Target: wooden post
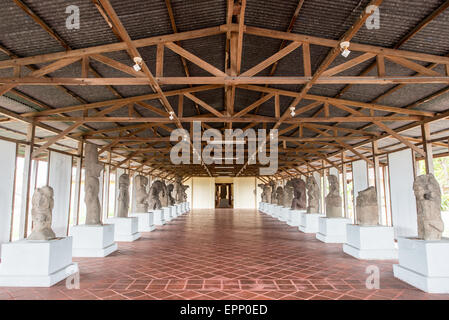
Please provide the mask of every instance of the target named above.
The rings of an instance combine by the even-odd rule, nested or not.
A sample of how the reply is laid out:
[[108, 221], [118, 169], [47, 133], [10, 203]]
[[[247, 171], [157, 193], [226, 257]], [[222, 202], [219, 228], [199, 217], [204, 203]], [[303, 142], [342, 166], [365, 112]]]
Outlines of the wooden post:
[[82, 177], [83, 157], [84, 143], [83, 141], [78, 143], [78, 148], [77, 155], [78, 153], [78, 158], [76, 166], [75, 181], [75, 191], [74, 200], [73, 221], [74, 225], [78, 225], [79, 223], [80, 198], [81, 182]]
[[[377, 202], [379, 210], [382, 206], [381, 199], [381, 187], [379, 172], [379, 159], [377, 155], [378, 155], [378, 145], [377, 140], [372, 142], [372, 150], [374, 166], [374, 177], [375, 187], [377, 195]], [[381, 215], [379, 215], [379, 219], [381, 220]], [[378, 222], [381, 223], [381, 221]]]
[[104, 197], [103, 206], [103, 215], [105, 219], [108, 218], [109, 210], [109, 203], [110, 183], [110, 177], [111, 157], [111, 152], [107, 152], [107, 160], [108, 164], [105, 167], [105, 171], [104, 178], [106, 182], [105, 185]]
[[429, 141], [431, 140], [429, 123], [425, 123], [421, 125], [422, 137], [423, 144], [425, 155], [426, 174], [434, 173], [433, 158], [433, 154], [432, 145]]
[[347, 187], [347, 170], [345, 162], [344, 164], [345, 159], [344, 152], [341, 153], [342, 169], [342, 173], [343, 191], [344, 211], [344, 215], [347, 219], [349, 215], [348, 210], [348, 206]]
[[35, 123], [28, 125], [27, 132], [27, 137], [26, 139], [28, 143], [25, 147], [25, 151], [22, 184], [22, 194], [21, 211], [20, 220], [19, 239], [23, 239], [27, 237], [28, 221], [28, 216], [30, 200], [31, 186], [32, 164], [32, 155], [34, 150], [35, 128]]

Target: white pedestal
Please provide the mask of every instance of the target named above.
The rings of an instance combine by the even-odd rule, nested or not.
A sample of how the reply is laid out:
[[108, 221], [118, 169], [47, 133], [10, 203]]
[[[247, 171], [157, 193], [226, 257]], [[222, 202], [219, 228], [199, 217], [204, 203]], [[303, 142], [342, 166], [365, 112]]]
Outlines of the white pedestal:
[[190, 210], [190, 203], [186, 201], [186, 212], [189, 212]]
[[154, 223], [156, 226], [160, 226], [165, 224], [167, 222], [164, 219], [164, 215], [162, 210], [160, 209], [155, 209], [157, 210], [152, 210], [152, 211], [154, 215]]
[[137, 217], [116, 217], [114, 218], [105, 219], [105, 223], [114, 225], [114, 241], [123, 242], [131, 242], [136, 240], [142, 237], [138, 231], [138, 227], [139, 221]]
[[265, 206], [265, 213], [271, 216], [274, 214], [272, 212], [273, 208], [272, 204], [268, 203], [266, 203]]
[[264, 204], [266, 203], [262, 202], [259, 202], [258, 206], [258, 210], [261, 212], [264, 212]]
[[176, 207], [176, 211], [178, 216], [182, 215], [181, 203], [179, 204], [177, 204]]
[[273, 213], [274, 217], [276, 217], [279, 221], [281, 217], [281, 211], [282, 207], [277, 205], [273, 205]]
[[289, 211], [291, 211], [291, 209], [290, 208], [280, 207], [280, 214], [279, 219], [284, 222], [288, 222], [289, 216]]
[[449, 238], [444, 238], [439, 241], [428, 241], [416, 239], [398, 237], [398, 249], [399, 264], [393, 265], [394, 276], [399, 279], [426, 292], [433, 293], [449, 293]]
[[381, 226], [363, 226], [350, 224], [346, 224], [346, 242], [343, 246], [343, 251], [348, 254], [358, 259], [375, 260], [384, 260], [397, 259], [398, 253], [397, 249], [395, 248], [394, 235], [394, 231], [393, 227]]
[[182, 202], [184, 203], [181, 203], [181, 214], [187, 213], [186, 212], [186, 202]]
[[150, 232], [154, 230], [155, 230], [154, 220], [154, 216], [153, 212], [149, 212], [145, 213], [133, 213], [128, 216], [135, 217], [138, 219], [138, 232]]
[[172, 220], [178, 217], [176, 213], [176, 207], [177, 206], [173, 205], [168, 208], [170, 208], [170, 212], [171, 218]]
[[13, 287], [49, 287], [74, 274], [79, 272], [78, 265], [72, 262], [72, 237], [67, 237], [58, 239], [45, 241], [21, 240], [9, 243], [2, 244], [2, 248], [0, 270], [0, 286]]
[[288, 213], [288, 218], [287, 223], [289, 226], [298, 227], [299, 227], [301, 220], [301, 213], [302, 213], [306, 210], [296, 210], [290, 209]]
[[114, 241], [114, 225], [110, 224], [103, 225], [83, 225], [73, 226], [71, 229], [71, 235], [73, 238], [73, 257], [104, 257], [112, 253], [117, 250], [117, 245]]
[[321, 241], [327, 243], [346, 243], [346, 225], [352, 222], [350, 219], [342, 218], [335, 218], [319, 217], [319, 231], [316, 235], [316, 238]]
[[165, 221], [168, 222], [172, 220], [171, 210], [170, 207], [164, 207], [162, 208], [163, 216]]
[[319, 232], [319, 219], [324, 216], [324, 214], [318, 213], [309, 213], [301, 212], [300, 215], [300, 223], [298, 227], [299, 230], [304, 233], [315, 233]]

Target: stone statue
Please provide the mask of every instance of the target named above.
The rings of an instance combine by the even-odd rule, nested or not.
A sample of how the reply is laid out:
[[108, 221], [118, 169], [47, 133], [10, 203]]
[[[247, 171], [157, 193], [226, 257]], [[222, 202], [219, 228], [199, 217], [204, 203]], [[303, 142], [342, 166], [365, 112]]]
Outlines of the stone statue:
[[122, 174], [119, 178], [119, 185], [118, 204], [117, 217], [124, 217], [124, 218], [128, 217], [130, 199], [129, 198], [129, 191], [130, 179], [128, 174]]
[[137, 175], [134, 179], [134, 190], [133, 195], [135, 203], [135, 212], [138, 213], [144, 213], [148, 211], [148, 206], [147, 201], [148, 195], [146, 190], [148, 183], [148, 178], [142, 175]]
[[271, 186], [270, 188], [269, 184], [259, 184], [258, 186], [263, 189], [261, 196], [261, 198], [262, 202], [266, 203], [270, 203], [271, 195]]
[[442, 235], [444, 228], [444, 224], [441, 215], [441, 193], [439, 185], [433, 174], [424, 175], [418, 176], [415, 180], [413, 187], [416, 199], [417, 206], [418, 230], [418, 238], [426, 240], [441, 240]]
[[182, 201], [180, 202], [186, 202], [187, 200], [187, 194], [186, 190], [190, 187], [187, 185], [182, 185]]
[[356, 223], [362, 226], [374, 226], [379, 224], [379, 210], [377, 200], [377, 193], [375, 187], [370, 187], [362, 191], [359, 191], [358, 195], [356, 199]]
[[312, 175], [307, 178], [306, 185], [308, 193], [308, 202], [307, 213], [318, 213], [319, 211], [319, 206], [320, 190], [315, 178]]
[[293, 185], [291, 181], [287, 181], [287, 182], [284, 187], [284, 201], [283, 206], [287, 208], [291, 208], [294, 195], [294, 190]]
[[158, 180], [153, 182], [151, 186], [149, 191], [149, 195], [148, 204], [149, 210], [161, 209], [162, 207], [160, 196], [161, 191], [163, 194], [164, 190], [164, 186], [162, 182]]
[[284, 204], [284, 191], [282, 186], [278, 186], [276, 190], [276, 204], [280, 206], [283, 206]]
[[269, 184], [271, 188], [271, 192], [270, 203], [273, 204], [277, 204], [276, 195], [276, 183], [272, 180], [270, 180]]
[[173, 196], [172, 197], [172, 192], [174, 189], [174, 183], [173, 185], [172, 183], [167, 186], [168, 198], [168, 204], [169, 206], [173, 206], [175, 204], [175, 200]]
[[27, 240], [48, 240], [56, 238], [55, 234], [51, 228], [52, 218], [52, 210], [54, 205], [53, 194], [53, 189], [49, 186], [45, 186], [36, 190], [32, 198], [32, 212], [31, 210], [33, 225], [32, 233], [28, 236]]
[[103, 165], [100, 164], [98, 158], [98, 151], [96, 146], [88, 143], [85, 148], [85, 193], [86, 215], [86, 225], [97, 225], [101, 224], [101, 207], [99, 199], [99, 180], [100, 174], [103, 169]]
[[168, 207], [169, 205], [169, 198], [167, 186], [165, 182], [164, 181], [160, 181], [162, 182], [163, 192], [160, 198], [161, 203], [162, 207]]
[[184, 191], [182, 183], [182, 178], [181, 176], [177, 176], [175, 180], [174, 189], [174, 193], [175, 203], [178, 204], [184, 202], [183, 197], [183, 193]]
[[307, 205], [306, 202], [306, 186], [305, 182], [301, 179], [297, 178], [293, 178], [295, 179], [290, 180], [292, 184], [294, 192], [294, 197], [293, 199], [291, 208], [295, 210], [305, 210]]
[[329, 192], [325, 199], [326, 203], [326, 217], [331, 218], [342, 218], [342, 199], [339, 193], [339, 185], [337, 176], [333, 175], [328, 175], [329, 188]]

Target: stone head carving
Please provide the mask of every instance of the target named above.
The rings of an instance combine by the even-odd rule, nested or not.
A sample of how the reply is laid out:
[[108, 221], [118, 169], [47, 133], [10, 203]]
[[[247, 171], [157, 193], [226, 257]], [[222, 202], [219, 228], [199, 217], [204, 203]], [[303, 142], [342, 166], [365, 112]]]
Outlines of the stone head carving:
[[166, 181], [161, 181], [163, 189], [163, 191], [160, 195], [160, 199], [162, 207], [168, 207], [169, 200], [169, 196], [167, 186], [165, 182]]
[[148, 204], [149, 210], [161, 209], [162, 207], [161, 199], [160, 198], [160, 194], [165, 192], [164, 184], [162, 183], [163, 182], [158, 180], [153, 182], [151, 186], [149, 191], [149, 195]]
[[301, 179], [297, 178], [293, 178], [295, 179], [290, 180], [292, 184], [294, 193], [294, 197], [292, 202], [292, 206], [291, 208], [295, 210], [305, 210], [306, 208], [306, 186], [305, 182]]
[[416, 199], [417, 206], [418, 230], [418, 238], [426, 240], [441, 240], [442, 235], [444, 228], [444, 224], [441, 215], [441, 193], [439, 185], [433, 174], [424, 175], [418, 176], [415, 180], [413, 187]]
[[56, 236], [51, 227], [52, 219], [52, 210], [54, 205], [53, 194], [53, 189], [49, 186], [45, 186], [36, 190], [32, 198], [32, 216], [33, 226], [32, 233], [28, 236], [27, 240], [48, 240], [56, 238]]
[[284, 201], [283, 206], [287, 208], [291, 208], [294, 195], [294, 190], [293, 185], [291, 181], [287, 181], [287, 182], [284, 187]]
[[135, 203], [136, 208], [135, 209], [137, 213], [143, 213], [148, 211], [148, 207], [147, 200], [148, 195], [146, 190], [148, 183], [148, 178], [142, 175], [137, 175], [134, 179], [134, 190], [133, 195]]
[[171, 206], [175, 204], [175, 200], [173, 196], [172, 197], [172, 192], [174, 189], [174, 184], [170, 184], [167, 186], [168, 198], [168, 205]]
[[318, 213], [319, 211], [319, 206], [320, 190], [315, 178], [311, 175], [312, 176], [307, 177], [306, 183], [306, 187], [308, 192], [308, 202], [307, 213]]
[[86, 215], [86, 225], [96, 225], [101, 224], [101, 206], [99, 200], [99, 178], [100, 174], [103, 169], [103, 165], [100, 164], [98, 158], [98, 151], [96, 146], [91, 144], [86, 144], [85, 151], [85, 193]]
[[271, 180], [270, 180], [269, 184], [271, 188], [270, 202], [271, 204], [275, 204], [277, 203], [276, 196], [276, 185], [275, 181]]
[[284, 192], [283, 187], [279, 186], [278, 186], [276, 190], [276, 200], [277, 205], [282, 206], [284, 205]]
[[119, 178], [119, 187], [118, 202], [118, 206], [117, 217], [128, 217], [129, 205], [129, 191], [130, 179], [128, 174], [122, 174]]
[[269, 203], [270, 203], [271, 195], [271, 188], [269, 184], [259, 184], [258, 186], [263, 190], [261, 195], [262, 201], [262, 202]]
[[331, 218], [342, 218], [342, 199], [339, 194], [339, 190], [338, 177], [334, 175], [328, 175], [329, 188], [329, 192], [325, 199], [326, 203], [326, 217]]
[[187, 194], [186, 190], [190, 187], [187, 185], [182, 185], [182, 202], [188, 201], [187, 200]]
[[377, 199], [377, 193], [375, 187], [370, 187], [362, 191], [359, 191], [358, 195], [356, 199], [356, 220], [357, 224], [364, 226], [373, 226], [379, 224], [379, 213]]

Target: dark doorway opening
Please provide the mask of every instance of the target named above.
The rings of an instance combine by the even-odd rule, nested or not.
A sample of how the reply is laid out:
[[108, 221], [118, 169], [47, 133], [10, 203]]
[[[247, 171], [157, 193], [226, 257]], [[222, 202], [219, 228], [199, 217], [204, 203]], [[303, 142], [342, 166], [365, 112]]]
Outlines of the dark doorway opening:
[[215, 207], [218, 208], [233, 208], [233, 184], [231, 183], [216, 183], [215, 186]]

